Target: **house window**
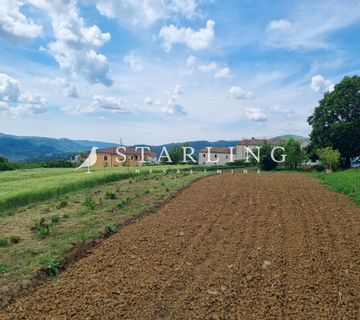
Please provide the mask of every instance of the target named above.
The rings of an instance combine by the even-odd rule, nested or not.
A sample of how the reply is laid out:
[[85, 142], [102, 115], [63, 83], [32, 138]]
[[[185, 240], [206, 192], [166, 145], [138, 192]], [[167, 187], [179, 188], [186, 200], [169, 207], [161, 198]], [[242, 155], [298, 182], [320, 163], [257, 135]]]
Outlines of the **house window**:
[[108, 155], [104, 155], [104, 161], [108, 161]]
[[204, 153], [203, 155], [204, 159], [206, 156]]
[[215, 154], [214, 157], [217, 158], [217, 154]]
[[228, 159], [228, 155], [226, 155], [226, 159]]

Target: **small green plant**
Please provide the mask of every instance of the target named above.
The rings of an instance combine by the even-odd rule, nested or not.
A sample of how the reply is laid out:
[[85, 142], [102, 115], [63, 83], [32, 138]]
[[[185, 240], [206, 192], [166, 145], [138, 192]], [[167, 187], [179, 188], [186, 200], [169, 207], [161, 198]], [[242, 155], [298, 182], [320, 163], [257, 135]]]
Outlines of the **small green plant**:
[[84, 199], [83, 205], [89, 209], [94, 210], [96, 206], [96, 204], [92, 197], [88, 195], [87, 197], [86, 195], [85, 201]]
[[60, 201], [56, 207], [57, 209], [61, 209], [67, 207], [68, 205], [68, 201], [65, 199], [64, 199]]
[[49, 235], [50, 231], [49, 226], [46, 222], [45, 218], [41, 218], [40, 221], [35, 223], [30, 229], [36, 233], [38, 237], [42, 239], [47, 237]]
[[104, 197], [104, 198], [108, 200], [112, 200], [116, 199], [116, 194], [114, 192], [106, 191]]
[[108, 235], [112, 235], [118, 232], [118, 229], [114, 226], [107, 226], [106, 228], [106, 232]]
[[60, 270], [60, 265], [58, 261], [56, 261], [56, 259], [52, 257], [42, 257], [39, 262], [40, 264], [41, 265], [46, 266], [48, 272], [50, 276], [55, 276], [59, 274]]
[[52, 215], [50, 218], [51, 222], [54, 224], [56, 224], [60, 222], [60, 216], [56, 214], [57, 215]]
[[163, 182], [161, 182], [161, 186], [165, 186], [165, 183]]
[[88, 210], [83, 208], [84, 209], [80, 209], [76, 212], [76, 216], [81, 217], [86, 215], [90, 212]]
[[150, 190], [144, 190], [144, 193], [145, 195], [150, 194]]
[[8, 265], [4, 264], [0, 264], [0, 274], [8, 272], [10, 268], [9, 267]]
[[119, 209], [122, 209], [131, 202], [131, 200], [128, 196], [127, 198], [118, 203], [117, 206]]
[[10, 236], [10, 238], [9, 238], [11, 243], [14, 244], [16, 244], [20, 242], [20, 237], [18, 236]]
[[9, 243], [8, 239], [6, 238], [0, 238], [0, 247], [6, 247]]
[[170, 192], [170, 189], [168, 188], [166, 188], [166, 192]]
[[67, 219], [70, 218], [70, 214], [68, 213], [64, 213], [63, 215], [63, 219]]

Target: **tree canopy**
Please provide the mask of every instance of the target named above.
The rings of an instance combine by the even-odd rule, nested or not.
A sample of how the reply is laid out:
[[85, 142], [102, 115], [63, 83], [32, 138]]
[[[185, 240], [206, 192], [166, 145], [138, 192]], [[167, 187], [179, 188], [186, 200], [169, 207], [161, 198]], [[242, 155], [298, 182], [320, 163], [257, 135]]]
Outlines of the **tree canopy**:
[[313, 114], [307, 120], [312, 127], [312, 131], [310, 135], [311, 141], [311, 149], [314, 151], [320, 148], [331, 147], [338, 150], [345, 161], [345, 166], [350, 167], [350, 159], [360, 155], [360, 76], [354, 76], [352, 77], [345, 77], [340, 83], [336, 85], [334, 91], [325, 94], [323, 98], [315, 109]]

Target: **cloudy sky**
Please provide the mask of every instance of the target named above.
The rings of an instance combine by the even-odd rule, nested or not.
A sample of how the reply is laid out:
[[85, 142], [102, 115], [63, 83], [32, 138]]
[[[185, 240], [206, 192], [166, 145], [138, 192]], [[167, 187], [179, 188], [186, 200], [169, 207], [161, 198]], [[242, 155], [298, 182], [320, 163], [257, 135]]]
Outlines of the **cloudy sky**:
[[345, 76], [360, 73], [360, 2], [356, 0], [309, 0], [294, 1], [282, 0], [50, 0], [1, 0], [0, 15], [0, 132], [13, 134], [102, 140], [116, 142], [122, 137], [126, 144], [141, 143], [161, 144], [174, 141], [197, 140], [240, 139], [244, 137], [268, 137], [287, 133], [308, 135], [310, 129], [305, 121], [325, 92], [333, 90], [334, 85]]

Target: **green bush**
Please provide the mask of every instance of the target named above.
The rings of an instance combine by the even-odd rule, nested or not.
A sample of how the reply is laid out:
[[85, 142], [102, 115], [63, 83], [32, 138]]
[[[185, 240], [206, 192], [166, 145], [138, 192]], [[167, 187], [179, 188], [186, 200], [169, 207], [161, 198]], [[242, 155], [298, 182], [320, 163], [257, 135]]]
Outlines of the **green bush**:
[[92, 210], [96, 208], [96, 204], [94, 200], [91, 196], [87, 195], [89, 196], [86, 196], [85, 201], [84, 199], [83, 205], [89, 209], [91, 209]]
[[18, 236], [12, 236], [9, 238], [11, 243], [16, 244], [20, 242], [20, 237]]
[[31, 228], [32, 231], [36, 233], [38, 237], [42, 239], [47, 237], [50, 233], [49, 225], [46, 222], [45, 218], [41, 218], [40, 221], [35, 223]]
[[54, 215], [50, 217], [51, 222], [55, 224], [60, 222], [60, 216], [58, 215]]
[[6, 238], [0, 238], [0, 247], [6, 247], [9, 243], [8, 239]]
[[46, 266], [50, 276], [55, 276], [59, 274], [60, 270], [59, 271], [60, 265], [59, 263], [55, 258], [51, 257], [42, 257], [39, 262], [40, 264], [41, 265]]
[[122, 209], [131, 202], [131, 200], [128, 196], [127, 198], [118, 203], [117, 206], [119, 209]]
[[117, 198], [115, 193], [108, 191], [106, 191], [104, 197], [105, 199], [109, 200], [113, 200]]
[[61, 209], [64, 208], [68, 206], [68, 201], [66, 199], [62, 199], [64, 200], [61, 200], [59, 204], [57, 205], [57, 209]]
[[114, 234], [118, 232], [118, 229], [114, 226], [107, 226], [106, 229], [107, 234], [110, 235]]

